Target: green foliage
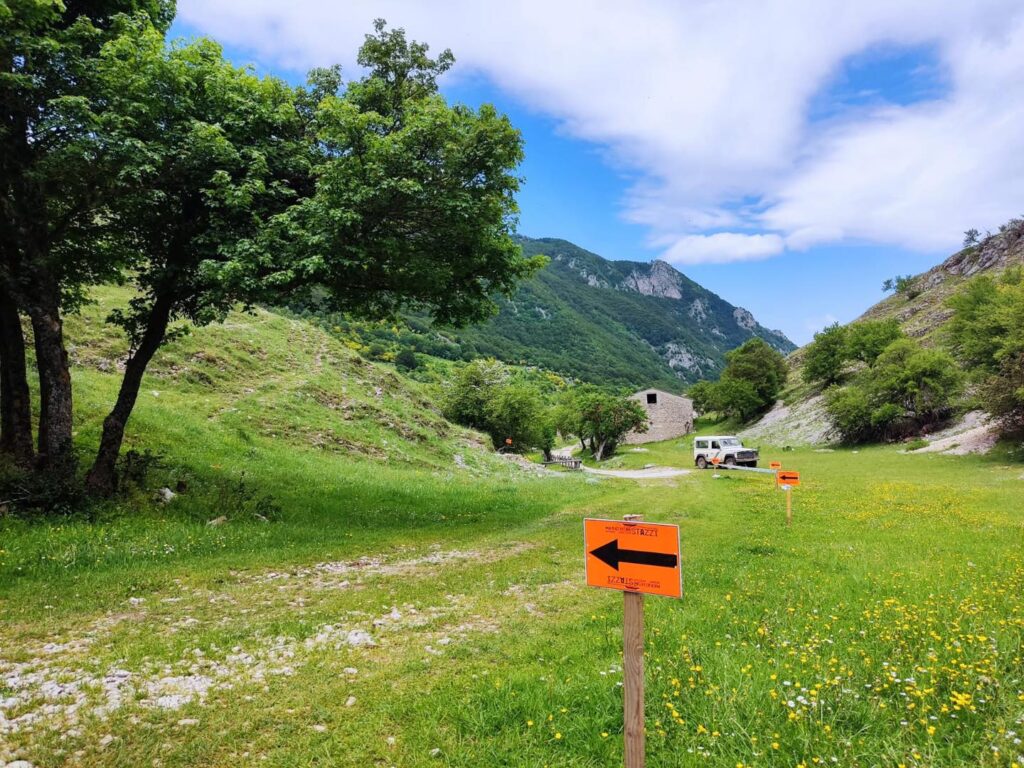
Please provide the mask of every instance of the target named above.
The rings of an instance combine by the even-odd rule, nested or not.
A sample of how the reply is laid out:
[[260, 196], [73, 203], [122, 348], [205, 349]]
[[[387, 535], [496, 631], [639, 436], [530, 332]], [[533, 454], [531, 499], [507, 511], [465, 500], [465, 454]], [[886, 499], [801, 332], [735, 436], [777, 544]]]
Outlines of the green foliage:
[[371, 317], [390, 317], [403, 308], [425, 311], [440, 322], [458, 324], [485, 319], [495, 312], [494, 295], [512, 293], [518, 281], [542, 267], [543, 259], [524, 257], [509, 233], [517, 208], [513, 197], [520, 183], [513, 171], [523, 158], [521, 134], [489, 104], [474, 110], [464, 106], [449, 106], [437, 91], [435, 79], [452, 64], [448, 52], [435, 60], [426, 57], [426, 46], [407, 42], [402, 31], [387, 32], [379, 22], [376, 36], [369, 36], [359, 55], [368, 73], [339, 95], [326, 95], [317, 108], [313, 124], [315, 145], [320, 151], [315, 193], [300, 200], [251, 243], [259, 258], [246, 250], [222, 271], [223, 277], [252, 281], [265, 274], [270, 259], [271, 301], [282, 299], [281, 285], [324, 288], [323, 302], [329, 310]]
[[986, 276], [978, 276], [950, 299], [949, 306], [956, 311], [947, 328], [947, 336], [954, 354], [978, 385], [983, 407], [1001, 419], [1008, 430], [1024, 430], [1024, 271], [1017, 268], [1007, 271], [998, 281]]
[[698, 407], [697, 411], [716, 411], [726, 416], [748, 421], [774, 403], [786, 382], [788, 367], [782, 354], [761, 339], [756, 337], [751, 339], [738, 348], [726, 354], [726, 367], [718, 382], [700, 381], [691, 391], [691, 397], [696, 393], [695, 408], [698, 400], [704, 408]]
[[897, 320], [893, 319], [886, 320], [868, 320], [855, 323], [846, 328], [846, 342], [845, 359], [863, 362], [868, 365], [874, 365], [878, 357], [895, 341], [904, 336]]
[[502, 444], [510, 446], [512, 450], [519, 452], [535, 448], [541, 448], [549, 451], [553, 445], [554, 437], [549, 427], [550, 421], [545, 412], [546, 407], [537, 388], [521, 380], [513, 380], [495, 392], [491, 401], [487, 404], [486, 413], [491, 433], [496, 445]]
[[873, 366], [864, 370], [846, 387], [834, 387], [827, 392], [826, 403], [830, 415], [845, 442], [855, 443], [903, 437], [933, 426], [949, 416], [955, 399], [962, 389], [962, 376], [951, 357], [943, 352], [921, 348], [917, 342], [906, 338], [893, 341], [878, 358]]
[[542, 387], [523, 372], [518, 372], [493, 359], [478, 359], [460, 368], [446, 385], [442, 401], [442, 410], [448, 419], [484, 432], [490, 436], [495, 448], [507, 447], [516, 452], [524, 452], [538, 447], [548, 453], [555, 441], [555, 423], [552, 408]]
[[898, 276], [885, 280], [882, 287], [883, 291], [888, 292], [894, 292], [909, 299], [915, 298], [922, 292], [922, 288], [917, 284], [916, 278], [912, 275]]
[[714, 410], [716, 404], [715, 395], [716, 395], [714, 383], [707, 381], [699, 381], [690, 387], [687, 393], [688, 397], [693, 401], [695, 411], [699, 414], [704, 414]]
[[415, 353], [409, 349], [402, 349], [395, 357], [395, 362], [398, 367], [403, 370], [408, 371], [414, 370], [419, 367], [419, 360]]
[[815, 334], [814, 339], [806, 351], [802, 375], [805, 382], [819, 382], [829, 385], [839, 382], [847, 359], [847, 329], [835, 322], [834, 324]]
[[615, 452], [617, 445], [626, 434], [634, 431], [642, 433], [648, 430], [648, 418], [646, 412], [640, 404], [628, 397], [606, 393], [593, 389], [580, 392], [575, 401], [575, 406], [578, 416], [578, 435], [583, 439], [589, 441], [594, 458], [599, 461]]
[[856, 361], [872, 367], [881, 354], [894, 342], [904, 337], [896, 319], [884, 320], [866, 320], [842, 327], [837, 323], [816, 334], [806, 354], [802, 375], [805, 382], [819, 382], [827, 386], [839, 383], [847, 362]]
[[128, 312], [115, 314], [111, 319], [126, 330], [134, 348], [162, 312], [171, 321], [181, 317], [199, 326], [221, 318], [236, 301], [251, 301], [271, 286], [225, 280], [225, 272], [239, 269], [238, 262], [253, 258], [252, 250], [235, 247], [241, 241], [257, 237], [270, 217], [284, 212], [302, 192], [313, 168], [304, 124], [296, 111], [294, 90], [278, 78], [260, 78], [225, 61], [220, 46], [207, 39], [167, 48], [159, 31], [132, 23], [126, 33], [105, 48], [100, 63], [105, 102], [117, 119], [109, 128], [109, 140], [123, 155], [123, 169], [111, 208], [110, 234], [133, 253], [132, 278], [140, 293]]

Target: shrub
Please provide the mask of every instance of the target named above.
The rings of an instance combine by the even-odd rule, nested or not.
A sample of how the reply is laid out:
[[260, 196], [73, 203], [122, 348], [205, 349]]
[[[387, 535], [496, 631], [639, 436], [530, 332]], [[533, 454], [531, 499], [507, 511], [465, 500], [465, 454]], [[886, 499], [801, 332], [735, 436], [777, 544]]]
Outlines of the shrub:
[[951, 414], [953, 401], [961, 389], [962, 377], [952, 358], [939, 351], [922, 349], [916, 342], [906, 338], [893, 341], [877, 359], [874, 366], [866, 369], [848, 386], [829, 390], [826, 397], [826, 407], [844, 441], [856, 443], [879, 439], [892, 439], [907, 436], [934, 425]]
[[806, 353], [802, 375], [805, 382], [821, 382], [827, 386], [839, 382], [847, 358], [847, 329], [836, 322], [816, 334]]
[[904, 336], [896, 319], [875, 321], [864, 321], [852, 324], [847, 329], [844, 356], [846, 360], [856, 360], [871, 366], [888, 346]]
[[956, 311], [947, 328], [947, 333], [953, 353], [970, 373], [972, 380], [977, 383], [983, 406], [1001, 421], [1005, 429], [1012, 431], [1024, 431], [1024, 271], [1017, 267], [1007, 271], [998, 281], [986, 276], [977, 277], [950, 299], [949, 305]]
[[406, 348], [399, 351], [395, 357], [396, 366], [404, 370], [416, 370], [419, 366], [419, 360], [413, 350]]

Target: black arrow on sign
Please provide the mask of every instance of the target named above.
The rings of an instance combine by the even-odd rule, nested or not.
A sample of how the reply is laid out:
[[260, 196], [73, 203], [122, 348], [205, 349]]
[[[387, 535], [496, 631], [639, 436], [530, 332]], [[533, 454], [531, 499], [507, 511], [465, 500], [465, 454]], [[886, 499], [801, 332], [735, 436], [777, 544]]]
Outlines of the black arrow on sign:
[[620, 563], [629, 563], [659, 567], [674, 568], [677, 563], [677, 556], [673, 554], [624, 549], [620, 549], [616, 538], [593, 550], [589, 553], [617, 571]]

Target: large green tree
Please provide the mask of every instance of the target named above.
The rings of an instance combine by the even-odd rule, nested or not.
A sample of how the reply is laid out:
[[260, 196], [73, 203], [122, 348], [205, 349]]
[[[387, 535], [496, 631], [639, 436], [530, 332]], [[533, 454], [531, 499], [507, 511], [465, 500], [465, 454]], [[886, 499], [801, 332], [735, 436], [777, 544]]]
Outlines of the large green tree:
[[3, 410], [4, 447], [25, 464], [32, 462], [32, 436], [20, 314], [31, 320], [40, 383], [39, 464], [66, 476], [73, 468], [71, 383], [63, 337], [62, 311], [80, 299], [82, 286], [116, 274], [118, 255], [102, 235], [103, 212], [116, 172], [115, 148], [103, 140], [104, 104], [98, 99], [97, 57], [103, 45], [121, 32], [119, 20], [130, 14], [164, 30], [173, 16], [174, 4], [163, 0], [0, 0], [0, 290], [0, 406]]
[[754, 337], [726, 355], [727, 364], [718, 382], [700, 382], [694, 389], [704, 407], [745, 421], [752, 418], [773, 404], [785, 385], [788, 369], [785, 359], [781, 354], [761, 339]]
[[840, 380], [847, 357], [847, 329], [836, 322], [816, 334], [805, 355], [802, 376], [806, 382], [820, 382], [825, 385], [833, 384]]
[[[243, 242], [258, 236], [269, 220], [312, 191], [316, 155], [308, 138], [308, 120], [298, 109], [296, 91], [275, 78], [259, 78], [224, 61], [219, 45], [207, 40], [167, 47], [159, 31], [136, 22], [130, 31], [107, 45], [99, 63], [105, 103], [115, 119], [107, 119], [108, 138], [125, 155], [108, 211], [110, 234], [130, 256], [131, 280], [138, 292], [128, 308], [110, 317], [126, 331], [130, 346], [119, 394], [104, 423], [98, 452], [86, 480], [92, 492], [107, 493], [115, 487], [117, 458], [146, 367], [169, 335], [172, 322], [180, 319], [198, 326], [219, 319], [237, 302], [251, 302], [274, 289], [274, 271], [267, 268], [247, 284], [224, 280], [222, 269], [252, 255]], [[336, 90], [337, 77], [320, 88]], [[310, 98], [310, 91], [301, 91], [300, 100]]]
[[649, 425], [647, 413], [638, 402], [627, 397], [594, 390], [590, 390], [581, 394], [576, 400], [578, 426], [580, 437], [589, 443], [594, 458], [599, 461], [614, 453], [621, 440], [630, 432], [647, 432]]
[[1007, 271], [999, 280], [984, 275], [977, 277], [949, 301], [955, 313], [948, 326], [948, 337], [955, 355], [963, 365], [978, 388], [981, 402], [984, 408], [999, 418], [1009, 431], [1024, 431], [1024, 271], [1018, 268]]

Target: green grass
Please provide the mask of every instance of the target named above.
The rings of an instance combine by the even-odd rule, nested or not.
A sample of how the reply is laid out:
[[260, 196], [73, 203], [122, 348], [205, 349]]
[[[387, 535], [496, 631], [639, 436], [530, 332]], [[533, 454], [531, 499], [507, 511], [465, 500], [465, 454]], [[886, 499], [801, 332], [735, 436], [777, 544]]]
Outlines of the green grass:
[[[804, 475], [794, 495], [794, 527], [784, 527], [784, 499], [767, 475], [701, 472], [645, 484], [567, 474], [541, 479], [480, 457], [475, 469], [458, 470], [448, 457], [459, 441], [445, 437], [434, 451], [366, 414], [367, 424], [334, 423], [327, 406], [292, 401], [309, 369], [277, 362], [292, 351], [277, 317], [265, 316], [261, 328], [215, 329], [217, 345], [244, 333], [268, 351], [258, 364], [234, 351], [208, 375], [225, 377], [210, 387], [167, 372], [145, 385], [161, 394], [146, 401], [133, 425], [135, 447], [159, 450], [168, 462], [156, 480], [187, 479], [188, 490], [166, 506], [138, 491], [131, 511], [112, 505], [95, 521], [0, 522], [0, 698], [10, 719], [72, 700], [74, 691], [20, 686], [14, 674], [62, 684], [130, 672], [122, 703], [105, 714], [95, 708], [109, 696], [85, 685], [85, 703], [70, 723], [60, 706], [27, 728], [0, 730], [0, 763], [20, 756], [39, 766], [566, 766], [607, 766], [621, 764], [621, 597], [582, 586], [581, 517], [633, 513], [682, 526], [685, 598], [646, 600], [648, 766], [1011, 766], [1023, 758], [1024, 708], [1024, 467], [1005, 448], [990, 458], [900, 454], [894, 447], [828, 452], [763, 450]], [[396, 461], [312, 444], [305, 438], [316, 425], [359, 443], [358, 435], [393, 438], [410, 460]], [[85, 415], [79, 437], [87, 445], [113, 377], [80, 366], [75, 382]], [[623, 466], [691, 465], [690, 441], [646, 445], [647, 453], [621, 453]], [[237, 486], [241, 472], [255, 492], [272, 494], [281, 511], [266, 523], [249, 513]], [[187, 684], [208, 686], [206, 694], [171, 708], [152, 705]], [[372, 378], [388, 372], [371, 366], [352, 398], [374, 398]], [[357, 648], [340, 640], [350, 629], [368, 632], [377, 645]], [[397, 379], [393, 396], [404, 403], [417, 389]], [[223, 507], [231, 520], [221, 527], [205, 525]], [[211, 346], [207, 331], [181, 343]], [[229, 401], [243, 415], [214, 416]], [[183, 356], [167, 353], [166, 372]]]

